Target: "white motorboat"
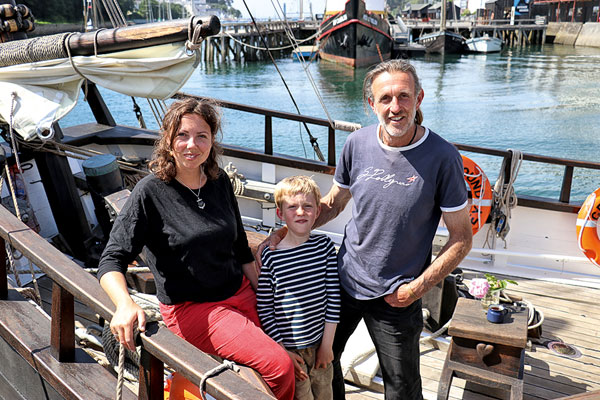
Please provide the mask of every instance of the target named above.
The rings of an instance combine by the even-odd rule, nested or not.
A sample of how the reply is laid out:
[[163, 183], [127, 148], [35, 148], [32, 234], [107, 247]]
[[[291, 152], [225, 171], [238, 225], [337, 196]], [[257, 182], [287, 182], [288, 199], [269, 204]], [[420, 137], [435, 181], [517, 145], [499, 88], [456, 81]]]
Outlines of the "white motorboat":
[[467, 39], [465, 43], [468, 48], [468, 50], [472, 52], [483, 53], [500, 52], [502, 48], [503, 43], [501, 39], [493, 37], [489, 37], [488, 35], [484, 35], [484, 36]]

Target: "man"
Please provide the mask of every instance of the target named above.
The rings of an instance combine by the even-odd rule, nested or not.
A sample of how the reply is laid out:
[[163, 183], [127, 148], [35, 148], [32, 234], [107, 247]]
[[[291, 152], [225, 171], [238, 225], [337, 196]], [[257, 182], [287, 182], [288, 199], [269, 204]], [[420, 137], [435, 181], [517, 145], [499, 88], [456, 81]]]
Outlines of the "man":
[[[454, 146], [419, 124], [422, 118], [419, 110], [424, 94], [414, 67], [403, 60], [392, 60], [377, 65], [366, 75], [363, 88], [363, 97], [378, 118], [379, 124], [363, 128], [351, 134], [345, 144], [337, 166], [331, 191], [321, 201], [322, 211], [314, 226], [321, 226], [337, 216], [353, 198], [352, 217], [346, 227], [343, 242], [338, 254], [342, 307], [334, 342], [334, 399], [343, 399], [345, 394], [343, 378], [339, 360], [348, 339], [363, 317], [376, 349], [383, 377], [386, 400], [423, 399], [419, 366], [419, 339], [422, 328], [421, 297], [455, 268], [471, 249], [472, 231], [468, 216], [467, 197], [461, 157]], [[441, 215], [449, 232], [449, 240], [432, 263], [431, 258], [432, 243]]]

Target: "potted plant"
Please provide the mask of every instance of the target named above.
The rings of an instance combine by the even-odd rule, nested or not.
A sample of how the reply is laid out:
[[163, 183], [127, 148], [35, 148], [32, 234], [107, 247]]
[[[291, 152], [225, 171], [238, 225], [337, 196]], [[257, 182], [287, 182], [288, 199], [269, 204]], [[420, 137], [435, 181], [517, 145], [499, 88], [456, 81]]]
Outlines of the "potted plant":
[[498, 304], [500, 300], [500, 293], [507, 287], [509, 283], [519, 285], [516, 281], [508, 279], [497, 279], [493, 274], [486, 273], [484, 278], [476, 278], [472, 279], [469, 291], [470, 294], [476, 298], [481, 300], [482, 308], [486, 310], [492, 304]]

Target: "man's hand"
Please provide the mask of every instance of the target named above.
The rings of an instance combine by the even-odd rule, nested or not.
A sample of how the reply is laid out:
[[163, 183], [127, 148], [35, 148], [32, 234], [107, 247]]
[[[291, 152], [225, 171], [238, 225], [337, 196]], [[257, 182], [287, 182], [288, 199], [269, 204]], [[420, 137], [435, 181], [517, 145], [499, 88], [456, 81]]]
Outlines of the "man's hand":
[[268, 246], [271, 250], [275, 250], [277, 245], [282, 241], [285, 237], [287, 233], [287, 227], [286, 226], [274, 231], [262, 242], [258, 245], [257, 250], [255, 256], [256, 263], [260, 274], [260, 267], [262, 267], [262, 260], [261, 255], [264, 248]]
[[406, 307], [412, 304], [416, 300], [418, 299], [414, 293], [414, 289], [413, 291], [408, 284], [403, 284], [397, 288], [394, 292], [389, 294], [384, 297], [385, 301], [392, 307]]

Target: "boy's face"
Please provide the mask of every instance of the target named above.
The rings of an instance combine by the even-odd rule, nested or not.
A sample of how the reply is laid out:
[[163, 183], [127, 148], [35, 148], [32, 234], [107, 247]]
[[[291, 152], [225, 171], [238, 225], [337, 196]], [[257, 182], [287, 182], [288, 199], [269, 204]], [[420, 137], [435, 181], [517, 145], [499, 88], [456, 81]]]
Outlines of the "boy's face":
[[286, 223], [288, 230], [297, 235], [307, 235], [311, 232], [312, 227], [320, 212], [320, 205], [317, 204], [313, 194], [307, 195], [300, 193], [293, 196], [285, 196], [283, 200], [281, 209], [277, 209], [277, 216]]

